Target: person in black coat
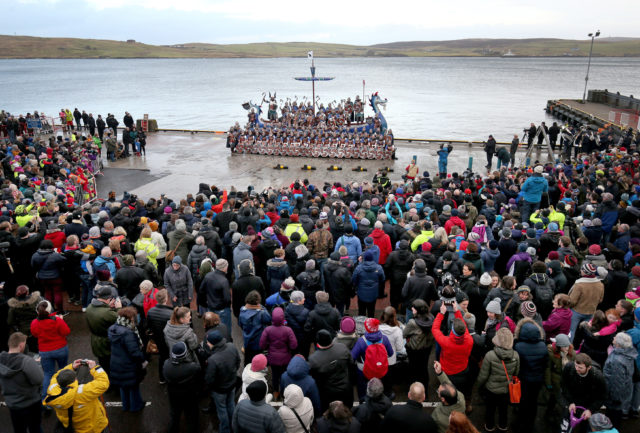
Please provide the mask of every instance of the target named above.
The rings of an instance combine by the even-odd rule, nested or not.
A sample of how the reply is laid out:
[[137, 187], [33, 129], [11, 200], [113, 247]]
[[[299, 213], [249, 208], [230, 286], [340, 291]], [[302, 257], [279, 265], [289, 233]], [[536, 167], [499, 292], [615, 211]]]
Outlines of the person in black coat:
[[487, 159], [487, 163], [486, 168], [491, 170], [493, 156], [496, 152], [496, 147], [497, 143], [493, 136], [489, 134], [489, 137], [487, 141], [484, 146], [484, 150], [486, 154]]
[[206, 303], [208, 310], [218, 313], [222, 321], [229, 330], [231, 329], [231, 292], [228, 280], [226, 276], [226, 272], [228, 267], [228, 262], [224, 259], [217, 259], [216, 266], [214, 271], [208, 273], [203, 280], [200, 287], [200, 293], [206, 297]]
[[339, 342], [333, 342], [332, 334], [328, 331], [323, 329], [316, 334], [316, 349], [309, 359], [310, 373], [316, 382], [318, 386], [323, 411], [327, 409], [331, 401], [340, 400], [351, 408], [353, 401], [353, 384], [352, 379], [354, 371], [354, 362], [350, 352], [345, 345]]
[[118, 293], [121, 297], [126, 296], [131, 302], [139, 292], [140, 283], [146, 279], [145, 271], [135, 265], [135, 261], [133, 255], [128, 254], [123, 257], [123, 262], [124, 266], [117, 271], [114, 281], [118, 288]]
[[437, 289], [436, 288], [434, 279], [427, 275], [425, 262], [421, 259], [416, 259], [413, 264], [412, 275], [408, 277], [402, 289], [401, 296], [404, 308], [408, 316], [414, 301], [417, 299], [422, 299], [429, 305], [438, 299]]
[[409, 242], [405, 240], [401, 240], [397, 250], [392, 251], [389, 255], [385, 264], [385, 276], [390, 279], [390, 305], [399, 310], [399, 305], [402, 299], [402, 289], [407, 279], [407, 274], [411, 271], [415, 257], [411, 252], [409, 248]]
[[100, 140], [103, 140], [104, 132], [106, 128], [106, 124], [104, 120], [101, 115], [98, 115], [96, 122], [95, 121]]
[[308, 359], [310, 339], [304, 329], [306, 323], [309, 315], [309, 310], [304, 307], [304, 293], [298, 290], [294, 290], [290, 296], [290, 301], [285, 310], [285, 317], [287, 324], [293, 331], [299, 346], [294, 351], [301, 354]]
[[139, 385], [144, 377], [144, 371], [148, 363], [142, 349], [142, 341], [136, 327], [136, 318], [137, 312], [134, 307], [127, 307], [118, 311], [117, 321], [108, 330], [108, 337], [111, 343], [110, 372], [109, 376], [111, 384], [119, 386], [122, 402], [123, 411], [138, 412], [144, 408], [145, 404], [140, 393]]
[[245, 297], [252, 291], [256, 290], [264, 301], [266, 298], [266, 291], [262, 279], [254, 275], [254, 271], [250, 261], [244, 260], [239, 266], [240, 277], [232, 284], [232, 309], [235, 316], [239, 318], [240, 310], [245, 304]]
[[130, 156], [129, 147], [129, 145], [132, 145], [132, 148], [134, 143], [130, 135], [130, 128], [126, 127], [123, 132], [122, 142], [124, 146], [123, 154], [120, 156], [128, 157]]
[[556, 152], [555, 151], [555, 148], [559, 134], [560, 134], [560, 129], [557, 123], [558, 122], [553, 122], [552, 126], [548, 129], [548, 134], [552, 151]]
[[163, 367], [163, 373], [168, 385], [168, 392], [170, 408], [170, 416], [169, 433], [178, 433], [180, 430], [182, 412], [184, 411], [187, 426], [186, 431], [190, 433], [196, 433], [198, 430], [198, 417], [199, 413], [198, 406], [198, 402], [199, 392], [194, 392], [200, 388], [201, 380], [201, 369], [198, 362], [189, 361], [187, 357], [187, 347], [184, 342], [180, 341], [172, 346], [171, 354], [171, 358], [165, 361]]
[[355, 295], [351, 280], [352, 276], [350, 271], [340, 260], [340, 252], [333, 252], [330, 256], [323, 268], [325, 286], [324, 289], [329, 293], [330, 299], [330, 303], [335, 306], [339, 313], [342, 315], [345, 309], [350, 303], [351, 298]]
[[323, 291], [318, 291], [315, 295], [317, 303], [314, 308], [309, 314], [306, 322], [304, 326], [304, 330], [307, 335], [312, 337], [314, 341], [317, 334], [320, 330], [326, 330], [330, 333], [332, 338], [335, 337], [340, 328], [340, 323], [341, 317], [337, 310], [328, 303], [329, 297], [328, 293]]
[[334, 401], [330, 403], [329, 408], [320, 419], [317, 420], [318, 433], [332, 433], [336, 432], [347, 433], [361, 433], [361, 425], [357, 418], [354, 418], [349, 408], [342, 401]]
[[423, 384], [416, 382], [411, 385], [408, 395], [408, 401], [404, 404], [394, 406], [388, 410], [382, 423], [382, 430], [388, 432], [417, 433], [435, 433], [439, 431], [437, 425], [429, 413], [423, 410], [422, 404], [425, 399], [425, 390]]
[[535, 423], [538, 395], [544, 382], [545, 371], [548, 363], [548, 353], [546, 345], [544, 342], [544, 332], [540, 325], [531, 319], [525, 318], [518, 323], [515, 334], [516, 343], [514, 347], [520, 358], [520, 371], [519, 376], [522, 388], [522, 397], [520, 407], [518, 414], [518, 423], [520, 427], [519, 432], [531, 432]]
[[147, 328], [151, 331], [151, 335], [159, 351], [159, 380], [161, 384], [165, 383], [165, 379], [163, 373], [163, 367], [164, 363], [169, 357], [169, 350], [164, 337], [164, 329], [171, 317], [173, 310], [168, 298], [168, 293], [166, 289], [161, 289], [156, 294], [157, 305], [148, 310], [147, 317]]
[[135, 123], [133, 118], [130, 114], [129, 112], [125, 112], [125, 116], [123, 118], [123, 122], [126, 127], [130, 129], [133, 129], [134, 127], [134, 123]]
[[96, 122], [91, 112], [88, 115], [87, 121], [89, 129], [91, 136], [94, 136], [95, 134], [96, 126]]
[[561, 379], [561, 390], [559, 403], [566, 409], [570, 409], [580, 406], [586, 408], [585, 412], [589, 416], [600, 410], [607, 396], [607, 387], [605, 379], [600, 369], [592, 365], [592, 361], [590, 357], [583, 353], [576, 354], [575, 361], [566, 364], [563, 368]]
[[233, 343], [228, 343], [218, 331], [212, 331], [207, 334], [206, 340], [208, 345], [212, 352], [207, 361], [207, 367], [205, 375], [205, 382], [212, 393], [212, 401], [216, 407], [220, 424], [219, 425], [219, 430], [228, 432], [233, 421], [233, 411], [237, 373], [240, 363], [240, 355]]
[[384, 387], [380, 379], [374, 378], [367, 383], [367, 393], [365, 397], [365, 401], [358, 406], [354, 407], [353, 414], [359, 421], [362, 427], [362, 432], [380, 433], [385, 432], [382, 428], [382, 421], [385, 415], [392, 406], [392, 402], [384, 393]]

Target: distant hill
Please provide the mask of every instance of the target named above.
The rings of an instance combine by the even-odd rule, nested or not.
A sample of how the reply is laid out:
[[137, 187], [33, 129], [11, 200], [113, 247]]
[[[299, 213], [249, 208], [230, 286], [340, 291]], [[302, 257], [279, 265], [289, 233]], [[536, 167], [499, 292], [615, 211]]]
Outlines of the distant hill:
[[[364, 46], [307, 42], [228, 44], [189, 43], [170, 45], [151, 45], [133, 41], [123, 41], [65, 38], [48, 38], [0, 35], [0, 58], [252, 58], [297, 57], [305, 56], [308, 50], [313, 50], [316, 57], [433, 57], [444, 56], [497, 57], [509, 53], [515, 56], [528, 57], [588, 56], [591, 40], [537, 39], [465, 39], [445, 41], [418, 41], [396, 42]], [[593, 52], [593, 56], [624, 57], [640, 57], [640, 38], [597, 38]]]

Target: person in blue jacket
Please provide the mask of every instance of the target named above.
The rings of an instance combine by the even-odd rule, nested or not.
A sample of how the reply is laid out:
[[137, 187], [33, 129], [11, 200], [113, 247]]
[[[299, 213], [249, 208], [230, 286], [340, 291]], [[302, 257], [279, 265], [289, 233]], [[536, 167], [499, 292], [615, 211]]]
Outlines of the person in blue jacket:
[[348, 256], [354, 263], [362, 253], [362, 246], [360, 241], [357, 237], [353, 235], [353, 227], [349, 224], [344, 225], [344, 235], [339, 238], [338, 239], [335, 244], [334, 252], [338, 251], [340, 247], [344, 245], [347, 248]]
[[437, 152], [438, 158], [439, 156], [438, 163], [439, 176], [441, 179], [445, 179], [447, 175], [447, 171], [448, 157], [452, 150], [453, 150], [453, 146], [449, 142], [447, 147], [445, 148], [443, 142]]
[[371, 250], [367, 250], [363, 256], [363, 261], [355, 270], [352, 277], [352, 282], [356, 289], [356, 293], [358, 297], [358, 315], [364, 315], [368, 317], [374, 317], [375, 311], [375, 306], [379, 291], [379, 286], [385, 282], [385, 276], [383, 268], [379, 264], [375, 262], [375, 253]]
[[383, 344], [387, 352], [387, 356], [389, 357], [393, 356], [394, 352], [393, 348], [387, 336], [382, 333], [379, 329], [380, 321], [374, 318], [367, 318], [364, 323], [365, 331], [365, 335], [357, 340], [351, 351], [351, 355], [358, 368], [357, 379], [357, 385], [359, 398], [362, 400], [365, 397], [367, 380], [363, 373], [366, 352], [368, 345], [380, 343]]
[[238, 320], [239, 325], [242, 330], [244, 342], [244, 365], [250, 364], [253, 357], [261, 352], [259, 344], [260, 338], [263, 331], [267, 326], [271, 325], [271, 317], [269, 313], [261, 304], [262, 300], [259, 292], [254, 290], [248, 293], [245, 299], [245, 305], [241, 308]]
[[310, 374], [310, 367], [308, 363], [302, 355], [297, 355], [292, 358], [287, 367], [286, 372], [282, 375], [280, 383], [280, 390], [282, 394], [289, 385], [293, 384], [297, 385], [303, 390], [303, 395], [311, 400], [316, 416], [321, 415], [321, 403], [319, 390], [315, 381]]
[[539, 165], [535, 167], [533, 176], [529, 177], [522, 186], [521, 190], [523, 194], [522, 213], [522, 221], [529, 221], [530, 215], [539, 208], [542, 196], [542, 194], [548, 192], [548, 182], [542, 175], [543, 171], [543, 167]]

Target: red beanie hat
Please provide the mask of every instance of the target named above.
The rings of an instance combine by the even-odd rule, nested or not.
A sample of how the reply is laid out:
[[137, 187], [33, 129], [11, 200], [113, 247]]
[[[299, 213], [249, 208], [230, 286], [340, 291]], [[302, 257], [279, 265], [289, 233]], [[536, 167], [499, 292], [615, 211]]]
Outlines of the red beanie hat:
[[365, 329], [367, 333], [371, 333], [378, 332], [380, 323], [378, 319], [372, 318], [368, 318], [367, 320], [366, 318], [364, 325], [365, 325]]

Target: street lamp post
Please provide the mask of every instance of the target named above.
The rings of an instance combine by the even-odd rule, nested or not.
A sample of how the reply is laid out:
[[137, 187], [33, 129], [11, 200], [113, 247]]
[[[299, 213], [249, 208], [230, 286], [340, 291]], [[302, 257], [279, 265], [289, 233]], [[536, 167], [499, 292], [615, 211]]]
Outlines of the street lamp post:
[[588, 36], [591, 37], [591, 42], [589, 55], [587, 73], [585, 79], [585, 86], [583, 96], [582, 103], [585, 103], [586, 99], [587, 88], [589, 76], [590, 66], [593, 48], [595, 38], [599, 36], [600, 35], [600, 31], [598, 30], [594, 33], [589, 33]]

